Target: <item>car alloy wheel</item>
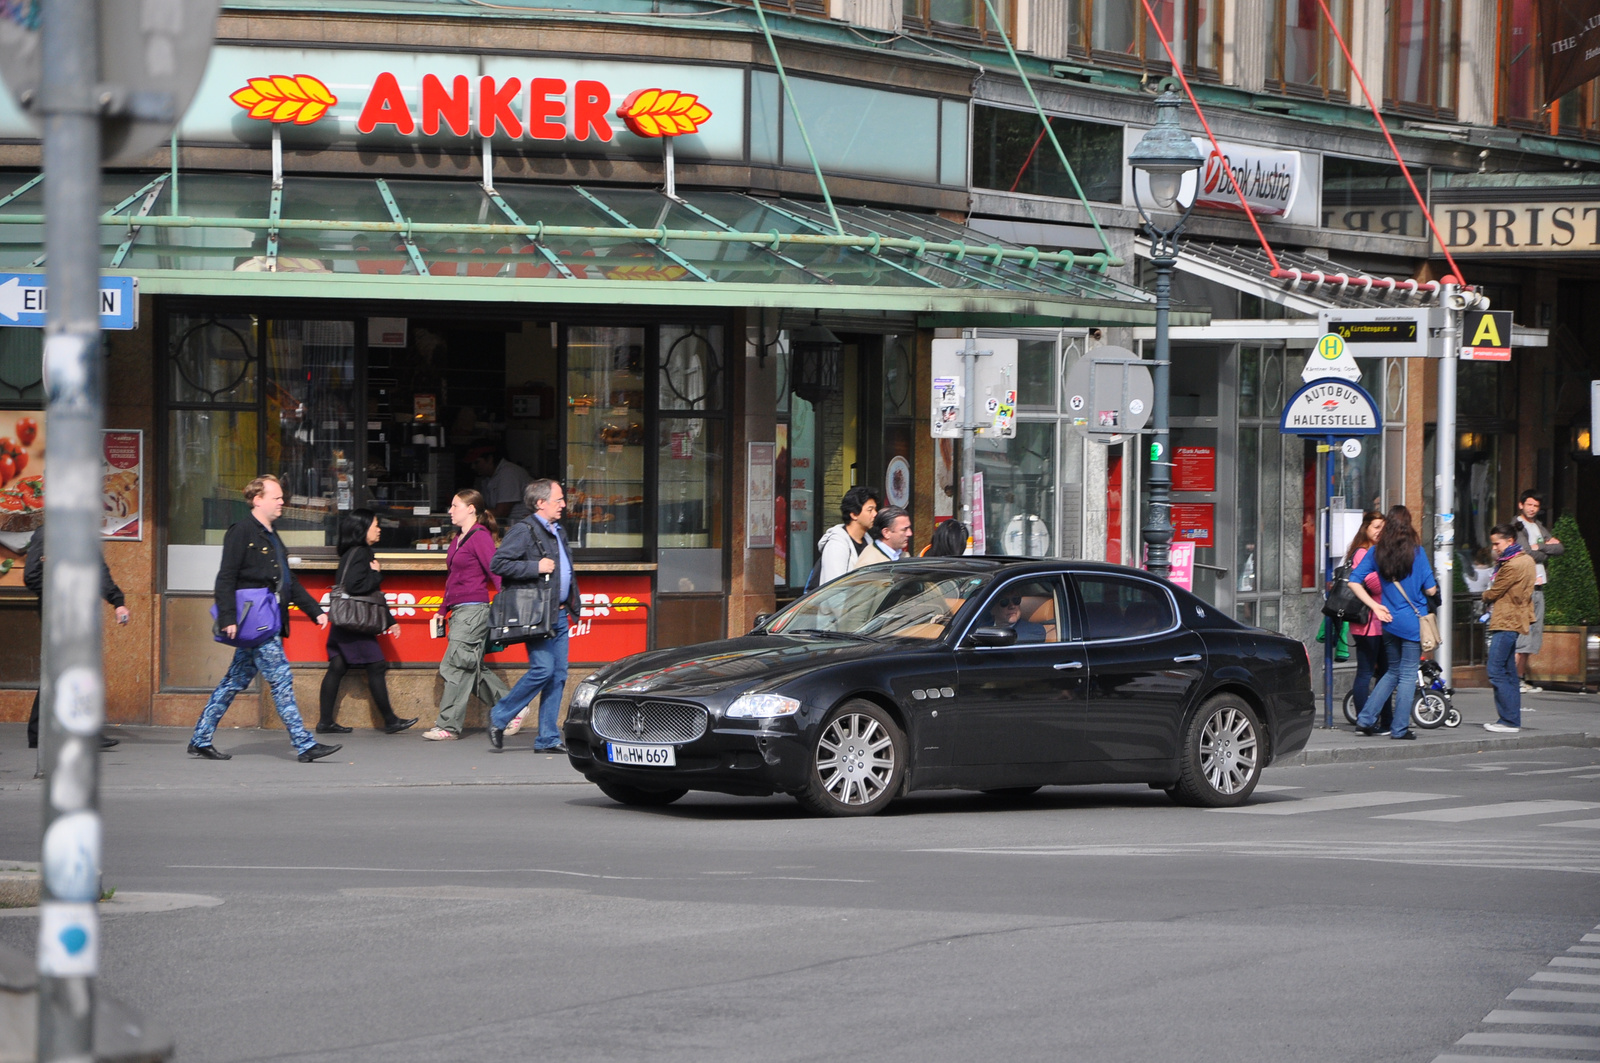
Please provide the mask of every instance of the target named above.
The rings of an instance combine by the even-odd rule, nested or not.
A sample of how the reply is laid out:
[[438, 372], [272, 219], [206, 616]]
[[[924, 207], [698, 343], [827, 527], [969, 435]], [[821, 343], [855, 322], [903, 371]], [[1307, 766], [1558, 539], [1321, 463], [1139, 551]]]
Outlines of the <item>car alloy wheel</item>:
[[891, 717], [881, 707], [866, 701], [852, 701], [833, 711], [822, 723], [815, 740], [812, 766], [806, 789], [795, 796], [809, 809], [820, 814], [836, 816], [869, 815], [880, 811], [898, 793], [905, 769], [905, 738]]
[[1252, 709], [1237, 697], [1224, 694], [1207, 700], [1190, 721], [1181, 755], [1179, 781], [1168, 793], [1178, 803], [1206, 807], [1227, 807], [1242, 804], [1252, 793], [1260, 777], [1263, 748], [1261, 727]]

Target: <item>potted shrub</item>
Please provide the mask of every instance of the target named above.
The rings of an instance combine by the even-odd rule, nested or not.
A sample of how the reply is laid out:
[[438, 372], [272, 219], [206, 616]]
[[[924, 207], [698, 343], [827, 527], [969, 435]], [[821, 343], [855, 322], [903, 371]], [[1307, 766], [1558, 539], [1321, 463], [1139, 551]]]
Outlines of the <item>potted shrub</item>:
[[1587, 649], [1589, 626], [1600, 624], [1600, 594], [1591, 558], [1575, 518], [1567, 514], [1555, 523], [1551, 534], [1565, 546], [1565, 552], [1546, 563], [1548, 579], [1545, 588], [1545, 625], [1542, 649], [1529, 660], [1529, 678], [1535, 681], [1582, 687], [1587, 683]]

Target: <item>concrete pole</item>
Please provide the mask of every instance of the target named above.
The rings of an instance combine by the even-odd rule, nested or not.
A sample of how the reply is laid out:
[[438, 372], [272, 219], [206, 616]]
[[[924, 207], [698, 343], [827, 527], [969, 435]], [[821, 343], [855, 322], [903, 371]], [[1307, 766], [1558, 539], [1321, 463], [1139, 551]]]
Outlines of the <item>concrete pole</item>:
[[48, 304], [44, 359], [49, 454], [46, 499], [41, 754], [48, 778], [44, 791], [39, 955], [39, 1061], [87, 1061], [93, 1054], [94, 1003], [100, 941], [96, 904], [100, 893], [101, 822], [98, 810], [98, 754], [105, 709], [100, 630], [102, 365], [99, 320], [100, 120], [96, 86], [99, 80], [96, 0], [51, 0], [43, 5], [41, 91]]
[[1447, 686], [1453, 686], [1453, 551], [1455, 539], [1454, 517], [1457, 378], [1460, 341], [1461, 310], [1456, 305], [1459, 299], [1457, 284], [1445, 283], [1440, 292], [1445, 314], [1442, 357], [1439, 365], [1435, 443], [1436, 451], [1434, 570], [1440, 593], [1439, 625], [1440, 643], [1434, 658], [1443, 670], [1443, 680]]

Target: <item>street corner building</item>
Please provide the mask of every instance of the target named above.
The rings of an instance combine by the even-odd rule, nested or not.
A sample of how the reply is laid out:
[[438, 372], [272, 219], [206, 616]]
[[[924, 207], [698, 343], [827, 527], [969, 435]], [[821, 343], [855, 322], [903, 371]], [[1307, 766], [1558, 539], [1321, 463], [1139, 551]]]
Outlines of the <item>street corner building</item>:
[[[279, 476], [288, 501], [278, 525], [299, 580], [317, 597], [332, 588], [338, 515], [362, 506], [380, 513], [379, 557], [399, 639], [384, 639], [396, 712], [433, 720], [444, 642], [428, 636], [443, 595], [451, 496], [478, 481], [472, 458], [485, 452], [565, 485], [567, 533], [584, 597], [570, 652], [578, 674], [637, 652], [735, 635], [801, 593], [845, 491], [863, 484], [912, 515], [917, 550], [958, 509], [959, 441], [941, 425], [957, 391], [936, 352], [964, 336], [1016, 352], [1005, 380], [985, 386], [994, 427], [976, 440], [978, 551], [1138, 564], [1151, 469], [1147, 447], [1068, 388], [1075, 367], [1113, 345], [1154, 358], [1152, 270], [1128, 155], [1152, 123], [1168, 38], [1217, 140], [1185, 100], [1182, 121], [1206, 160], [1184, 194], [1194, 205], [1177, 258], [1171, 321], [1171, 477], [1175, 580], [1237, 619], [1309, 640], [1319, 611], [1324, 508], [1341, 516], [1402, 501], [1430, 514], [1435, 365], [1427, 339], [1445, 261], [1320, 12], [1290, 0], [1195, 0], [1154, 5], [1160, 31], [1131, 0], [820, 0], [461, 5], [423, 0], [350, 0], [337, 4], [225, 2], [207, 71], [169, 146], [104, 175], [101, 271], [107, 330], [104, 551], [134, 616], [105, 635], [110, 721], [190, 726], [231, 655], [211, 638], [211, 592], [227, 527], [247, 514], [241, 488], [262, 471]], [[1329, 6], [1464, 277], [1516, 318], [1505, 359], [1462, 363], [1456, 542], [1468, 556], [1527, 485], [1591, 530], [1599, 485], [1575, 438], [1586, 421], [1600, 247], [1600, 101], [1590, 81], [1545, 104], [1546, 57], [1531, 9], [1483, 0], [1352, 5]], [[39, 606], [22, 585], [21, 560], [49, 489], [40, 328], [47, 290], [39, 142], [25, 115], [0, 101], [0, 643], [0, 718], [23, 719], [39, 676]], [[1381, 426], [1338, 455], [1332, 487], [1315, 475], [1317, 441], [1282, 431], [1309, 355], [1341, 316], [1419, 326], [1422, 343], [1348, 343]], [[326, 667], [322, 633], [296, 610], [285, 646], [306, 704]], [[278, 726], [265, 692], [238, 701], [234, 723]], [[358, 678], [341, 703], [347, 725], [378, 723]], [[523, 666], [515, 648], [488, 660], [507, 672]]]

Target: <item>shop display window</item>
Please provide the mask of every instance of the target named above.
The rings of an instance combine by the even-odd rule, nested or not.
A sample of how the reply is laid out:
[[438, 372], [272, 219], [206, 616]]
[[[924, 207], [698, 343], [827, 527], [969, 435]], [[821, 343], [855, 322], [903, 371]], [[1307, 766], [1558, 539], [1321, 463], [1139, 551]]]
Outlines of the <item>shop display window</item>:
[[974, 467], [984, 476], [985, 517], [989, 552], [1017, 556], [1046, 557], [1053, 555], [1052, 526], [1056, 509], [1056, 424], [1048, 421], [1020, 421], [1015, 439], [979, 440]]
[[354, 324], [349, 321], [267, 320], [262, 331], [267, 390], [265, 465], [279, 475], [287, 503], [275, 527], [287, 547], [335, 546], [337, 513], [355, 508], [360, 441]]
[[577, 548], [642, 550], [645, 542], [646, 420], [644, 383], [645, 329], [639, 328], [575, 327], [568, 329], [566, 491], [568, 502], [566, 517], [570, 542]]

